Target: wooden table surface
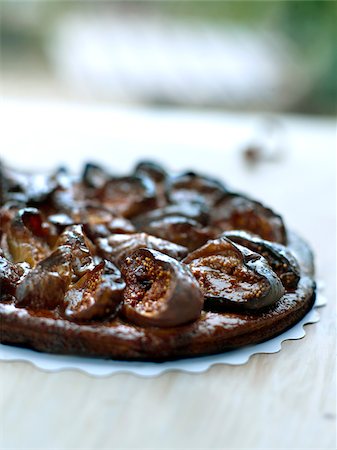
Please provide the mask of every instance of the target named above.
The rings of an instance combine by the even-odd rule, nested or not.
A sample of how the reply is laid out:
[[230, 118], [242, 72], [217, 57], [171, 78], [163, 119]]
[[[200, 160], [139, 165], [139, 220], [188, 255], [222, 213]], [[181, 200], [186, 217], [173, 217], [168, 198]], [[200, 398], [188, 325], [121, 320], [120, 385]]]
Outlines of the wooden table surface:
[[99, 379], [74, 371], [48, 374], [24, 362], [1, 363], [1, 447], [11, 449], [103, 449], [136, 448], [171, 449], [204, 448], [208, 449], [247, 448], [327, 449], [336, 447], [335, 334], [335, 246], [336, 242], [335, 199], [335, 172], [336, 124], [330, 119], [307, 119], [296, 117], [278, 117], [277, 122], [280, 132], [276, 144], [287, 151], [279, 161], [264, 162], [253, 168], [243, 164], [240, 149], [259, 138], [256, 131], [261, 124], [261, 117], [249, 115], [232, 115], [216, 113], [185, 113], [177, 111], [126, 110], [55, 103], [24, 103], [10, 99], [1, 106], [1, 156], [14, 166], [48, 168], [59, 162], [69, 162], [74, 169], [84, 159], [98, 159], [115, 168], [128, 169], [134, 160], [145, 155], [167, 162], [172, 169], [194, 168], [221, 177], [234, 187], [263, 200], [281, 213], [290, 227], [299, 231], [313, 246], [316, 256], [318, 276], [325, 281], [328, 305], [321, 310], [321, 322], [306, 327], [306, 336], [302, 340], [286, 341], [278, 354], [255, 356], [243, 366], [215, 366], [205, 373], [196, 375], [174, 372], [146, 379], [129, 374], [121, 374]]

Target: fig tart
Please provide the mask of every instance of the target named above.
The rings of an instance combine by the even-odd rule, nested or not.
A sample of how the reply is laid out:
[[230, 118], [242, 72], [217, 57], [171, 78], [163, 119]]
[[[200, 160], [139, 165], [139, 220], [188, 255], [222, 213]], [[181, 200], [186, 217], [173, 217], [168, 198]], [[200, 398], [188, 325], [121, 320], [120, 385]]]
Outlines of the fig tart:
[[159, 361], [221, 352], [270, 339], [294, 325], [312, 308], [315, 297], [314, 265], [311, 250], [301, 238], [287, 230], [280, 215], [256, 200], [231, 190], [220, 181], [194, 172], [171, 174], [154, 162], [142, 161], [126, 176], [114, 175], [94, 163], [86, 164], [81, 175], [75, 177], [63, 167], [50, 174], [22, 173], [4, 166], [0, 166], [0, 297], [1, 343], [27, 347], [46, 352], [128, 360], [146, 360]]

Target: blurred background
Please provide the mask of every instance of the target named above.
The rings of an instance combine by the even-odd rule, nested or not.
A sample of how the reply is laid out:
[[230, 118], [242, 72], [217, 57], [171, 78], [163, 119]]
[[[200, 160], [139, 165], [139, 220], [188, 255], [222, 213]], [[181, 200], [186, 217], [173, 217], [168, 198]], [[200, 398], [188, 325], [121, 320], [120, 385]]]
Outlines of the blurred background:
[[134, 104], [192, 108], [208, 108], [233, 111], [265, 111], [331, 115], [336, 113], [337, 70], [336, 1], [197, 1], [29, 1], [0, 0], [1, 28], [1, 85], [4, 96], [56, 98], [122, 104]]
[[[335, 354], [336, 222], [336, 122], [337, 38], [336, 1], [277, 0], [257, 1], [122, 1], [0, 0], [0, 157], [9, 167], [31, 171], [53, 171], [58, 166], [67, 166], [75, 173], [81, 171], [83, 162], [94, 161], [113, 173], [128, 174], [138, 159], [156, 159], [174, 172], [193, 170], [221, 179], [231, 188], [261, 200], [283, 216], [286, 224], [310, 242], [316, 255], [317, 277], [326, 283], [328, 304], [322, 313], [322, 322], [309, 330], [303, 342], [290, 344], [277, 355], [261, 355], [242, 368], [216, 367], [199, 377], [192, 375], [184, 385], [180, 382], [182, 374], [169, 374], [163, 379], [149, 380], [144, 404], [136, 394], [145, 381], [122, 377], [123, 389], [109, 378], [98, 393], [99, 402], [94, 402], [95, 390], [83, 409], [83, 397], [93, 386], [77, 373], [67, 379], [59, 374], [43, 379], [43, 389], [25, 389], [37, 375], [16, 363], [8, 368], [8, 385], [3, 426], [7, 448], [102, 448], [134, 448], [133, 433], [125, 433], [124, 419], [130, 429], [139, 430], [136, 448], [211, 448], [254, 448], [313, 448], [325, 448], [333, 429], [335, 408], [335, 382], [331, 354]], [[156, 410], [158, 427], [142, 419], [146, 410]], [[24, 388], [32, 413], [23, 415], [21, 392]], [[240, 420], [233, 420], [233, 405], [239, 405]], [[63, 404], [69, 391], [73, 397], [66, 411]], [[206, 407], [198, 409], [201, 386]], [[64, 427], [64, 423], [71, 423], [76, 413], [76, 426]], [[78, 396], [70, 390], [69, 385], [78, 387]], [[90, 435], [82, 432], [90, 423]], [[219, 407], [217, 413], [209, 399]]]

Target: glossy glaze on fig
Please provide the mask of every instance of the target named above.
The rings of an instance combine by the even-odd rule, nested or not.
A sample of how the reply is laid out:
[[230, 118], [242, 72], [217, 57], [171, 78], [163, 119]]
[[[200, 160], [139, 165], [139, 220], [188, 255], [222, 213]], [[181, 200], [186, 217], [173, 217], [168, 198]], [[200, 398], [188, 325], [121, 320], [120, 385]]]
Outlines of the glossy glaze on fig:
[[7, 168], [1, 164], [0, 171], [0, 195], [1, 205], [2, 205], [10, 201], [16, 201], [26, 203], [28, 207], [40, 203], [46, 200], [53, 192], [57, 187], [55, 180], [51, 177], [45, 174], [33, 174], [22, 172]]
[[205, 245], [187, 256], [183, 262], [189, 266], [191, 271], [198, 281], [205, 296], [205, 305], [211, 310], [218, 310], [231, 308], [236, 309], [257, 310], [276, 303], [285, 292], [279, 279], [262, 256], [244, 247], [234, 244], [226, 238], [220, 238], [209, 242]]
[[11, 261], [15, 263], [26, 262], [32, 267], [33, 267], [41, 260], [49, 254], [50, 248], [44, 236], [42, 237], [35, 234], [25, 224], [23, 219], [26, 209], [18, 211], [13, 218], [6, 225], [2, 239], [2, 245]]
[[106, 263], [103, 261], [91, 270], [87, 271], [67, 292], [64, 299], [65, 307], [64, 314], [66, 318], [75, 321], [89, 321], [93, 319], [101, 319], [106, 317], [110, 317], [116, 313], [120, 307], [122, 302], [125, 283], [121, 277], [119, 270], [110, 263]]
[[222, 235], [225, 237], [236, 243], [248, 248], [253, 251], [263, 256], [268, 262], [273, 271], [278, 275], [284, 287], [288, 290], [295, 290], [300, 279], [300, 267], [294, 256], [284, 245], [264, 240], [258, 236], [242, 231], [237, 231], [235, 230], [226, 232]]
[[34, 269], [30, 271], [17, 287], [15, 297], [16, 295], [16, 305], [19, 307], [26, 307], [29, 309], [37, 311], [46, 310], [53, 310], [63, 305], [64, 298], [66, 291], [66, 284], [63, 278], [56, 272], [44, 270], [39, 263]]
[[190, 251], [192, 251], [201, 246], [210, 239], [214, 238], [216, 234], [212, 228], [202, 226], [194, 220], [179, 216], [171, 216], [161, 219], [155, 220], [143, 226], [143, 230], [150, 234], [185, 247]]
[[137, 228], [141, 230], [153, 222], [171, 217], [178, 217], [183, 218], [197, 222], [198, 224], [197, 226], [203, 225], [204, 226], [208, 225], [210, 216], [209, 212], [209, 208], [207, 205], [199, 203], [182, 202], [177, 204], [170, 204], [163, 207], [154, 209], [143, 214], [137, 216], [133, 218], [133, 222]]
[[151, 179], [138, 177], [134, 176], [130, 177], [119, 177], [110, 179], [104, 184], [102, 188], [97, 191], [96, 195], [103, 205], [113, 209], [118, 214], [128, 218], [136, 215], [147, 210], [154, 209], [157, 205], [155, 184]]
[[209, 177], [202, 176], [192, 172], [187, 172], [183, 174], [172, 178], [168, 181], [167, 192], [170, 203], [183, 203], [185, 202], [205, 204], [212, 207], [217, 201], [221, 199], [226, 191], [225, 186], [220, 182]]
[[118, 265], [127, 256], [139, 248], [147, 248], [157, 250], [174, 258], [180, 260], [186, 256], [188, 252], [187, 248], [165, 240], [143, 233], [137, 233], [135, 234], [116, 234], [112, 235], [107, 239], [97, 239], [97, 245], [98, 251], [102, 257], [113, 262]]
[[150, 161], [142, 161], [136, 165], [134, 172], [134, 176], [138, 177], [141, 179], [149, 179], [153, 184], [155, 188], [156, 193], [157, 207], [162, 208], [167, 204], [166, 191], [166, 183], [168, 178], [168, 174], [164, 168], [158, 164]]
[[64, 246], [69, 248], [72, 254], [72, 258], [71, 263], [73, 272], [76, 277], [80, 277], [85, 274], [87, 270], [91, 269], [93, 265], [93, 261], [92, 254], [93, 250], [92, 245], [89, 240], [84, 234], [83, 229], [81, 225], [75, 225], [73, 226], [67, 227], [59, 237], [56, 243], [56, 247]]
[[155, 250], [145, 249], [139, 249], [126, 258], [122, 264], [122, 272], [126, 281], [126, 286], [124, 294], [124, 302], [122, 307], [123, 315], [131, 322], [141, 326], [173, 327], [196, 320], [200, 316], [203, 305], [203, 296], [195, 279], [187, 267], [176, 260]]
[[232, 193], [226, 193], [217, 203], [212, 210], [211, 224], [221, 232], [229, 230], [244, 230], [258, 235], [264, 239], [283, 244], [287, 244], [287, 239], [285, 227], [282, 218], [271, 210], [260, 203], [245, 196]]
[[16, 291], [16, 288], [22, 277], [24, 273], [24, 269], [18, 264], [14, 264], [4, 257], [0, 255], [0, 297], [7, 296], [7, 295], [14, 296]]
[[23, 345], [43, 351], [108, 357], [123, 359], [159, 360], [212, 353], [262, 341], [278, 334], [298, 321], [312, 306], [315, 295], [314, 273], [312, 255], [307, 245], [291, 233], [286, 233], [281, 217], [258, 202], [240, 194], [230, 193], [220, 181], [191, 172], [173, 176], [157, 163], [142, 160], [129, 176], [113, 174], [94, 163], [87, 164], [80, 176], [72, 175], [65, 166], [47, 174], [30, 174], [0, 166], [0, 308], [1, 342]]

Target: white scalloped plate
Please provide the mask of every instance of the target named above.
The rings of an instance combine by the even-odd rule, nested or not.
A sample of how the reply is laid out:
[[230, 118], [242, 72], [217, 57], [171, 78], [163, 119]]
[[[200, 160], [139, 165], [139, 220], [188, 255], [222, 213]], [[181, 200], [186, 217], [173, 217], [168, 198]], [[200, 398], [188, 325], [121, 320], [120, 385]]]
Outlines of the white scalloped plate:
[[130, 373], [145, 377], [151, 377], [160, 375], [162, 373], [175, 370], [190, 373], [199, 373], [207, 371], [211, 366], [219, 364], [240, 365], [245, 364], [252, 355], [264, 353], [276, 353], [281, 350], [283, 341], [301, 339], [306, 335], [304, 325], [315, 323], [319, 321], [319, 315], [317, 308], [326, 305], [326, 300], [322, 293], [322, 283], [318, 284], [316, 301], [313, 309], [309, 311], [305, 317], [293, 327], [280, 335], [274, 338], [262, 343], [215, 355], [205, 356], [158, 363], [152, 362], [139, 362], [119, 361], [42, 353], [33, 350], [0, 344], [0, 360], [7, 361], [21, 361], [28, 362], [41, 369], [52, 372], [63, 370], [78, 370], [93, 376], [101, 377], [110, 375], [116, 373]]

